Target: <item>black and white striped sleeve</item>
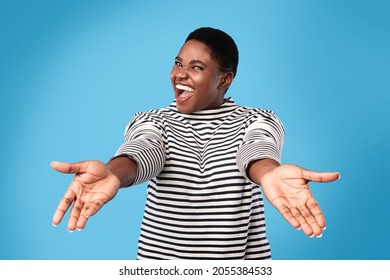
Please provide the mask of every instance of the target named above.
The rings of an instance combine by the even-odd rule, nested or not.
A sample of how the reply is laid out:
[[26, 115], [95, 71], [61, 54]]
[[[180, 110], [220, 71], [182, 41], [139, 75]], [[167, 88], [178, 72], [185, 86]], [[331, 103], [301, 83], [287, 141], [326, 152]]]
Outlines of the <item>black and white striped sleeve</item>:
[[260, 159], [272, 159], [280, 163], [281, 161], [281, 155], [284, 138], [284, 129], [283, 125], [273, 112], [260, 109], [254, 109], [254, 114], [249, 119], [243, 141], [238, 150], [236, 160], [238, 169], [240, 170], [243, 175], [249, 179], [247, 176], [246, 170], [250, 162]]
[[153, 178], [159, 174], [163, 168], [165, 161], [165, 147], [164, 145], [162, 128], [156, 120], [156, 117], [152, 117], [147, 113], [137, 113], [127, 126], [125, 130], [125, 142], [120, 146], [115, 155], [114, 158], [120, 156], [128, 156], [137, 163], [137, 172], [135, 180], [132, 185], [140, 184]]

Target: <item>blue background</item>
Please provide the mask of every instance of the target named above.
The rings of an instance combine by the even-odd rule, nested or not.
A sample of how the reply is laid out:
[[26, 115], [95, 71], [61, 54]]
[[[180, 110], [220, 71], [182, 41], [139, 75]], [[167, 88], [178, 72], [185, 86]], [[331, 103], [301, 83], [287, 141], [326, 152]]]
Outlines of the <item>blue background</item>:
[[340, 171], [343, 179], [329, 184], [312, 184], [312, 189], [325, 214], [327, 229], [322, 239], [308, 238], [288, 225], [270, 205], [266, 204], [267, 227], [274, 259], [390, 259], [389, 224], [389, 119], [388, 110], [390, 98], [390, 2], [369, 0], [347, 1], [243, 1], [96, 1], [0, 1], [0, 113], [1, 123], [0, 254], [0, 259], [134, 259], [145, 200], [146, 184], [123, 190], [97, 215], [92, 218], [84, 231], [68, 233], [65, 222], [56, 228], [51, 226], [52, 214], [73, 176], [57, 173], [48, 166], [54, 160], [73, 162], [86, 159], [108, 160], [123, 141], [123, 132], [128, 121], [136, 112], [168, 105], [173, 99], [169, 75], [174, 58], [188, 33], [201, 26], [210, 26], [222, 29], [234, 38], [240, 50], [240, 62], [237, 76], [228, 94], [240, 105], [273, 109], [282, 120], [287, 129], [282, 162], [296, 164], [315, 170]]

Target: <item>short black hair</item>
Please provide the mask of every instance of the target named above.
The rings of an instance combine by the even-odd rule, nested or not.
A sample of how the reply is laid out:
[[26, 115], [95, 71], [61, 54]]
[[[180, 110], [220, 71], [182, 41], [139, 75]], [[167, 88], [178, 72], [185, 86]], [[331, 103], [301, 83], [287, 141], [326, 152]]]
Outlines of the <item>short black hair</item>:
[[218, 62], [220, 66], [222, 71], [232, 71], [234, 76], [236, 75], [238, 66], [239, 54], [237, 46], [232, 37], [223, 31], [214, 28], [208, 27], [202, 27], [195, 30], [189, 34], [185, 41], [186, 42], [190, 40], [196, 40], [208, 46], [211, 50], [211, 54]]

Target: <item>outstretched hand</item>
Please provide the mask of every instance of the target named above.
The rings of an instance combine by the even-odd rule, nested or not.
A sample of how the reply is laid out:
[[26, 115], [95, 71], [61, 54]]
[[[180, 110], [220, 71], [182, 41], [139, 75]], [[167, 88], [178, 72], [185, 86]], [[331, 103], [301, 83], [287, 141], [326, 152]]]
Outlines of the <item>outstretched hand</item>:
[[76, 229], [80, 230], [84, 228], [89, 217], [95, 214], [101, 209], [103, 205], [112, 199], [118, 191], [120, 185], [120, 181], [117, 176], [112, 173], [110, 169], [105, 163], [98, 161], [84, 161], [76, 163], [51, 162], [51, 167], [57, 171], [62, 173], [75, 174], [74, 178], [65, 194], [61, 200], [54, 214], [52, 222], [55, 227], [60, 223], [68, 209], [72, 205], [68, 222], [68, 230], [71, 232]]
[[266, 197], [270, 202], [292, 226], [298, 229], [302, 229], [305, 234], [311, 237], [316, 236], [321, 237], [326, 225], [324, 217], [319, 205], [314, 198], [309, 188], [309, 181], [318, 182], [330, 182], [339, 179], [340, 174], [336, 172], [315, 172], [290, 164], [282, 165], [275, 168], [270, 172], [264, 174], [261, 181], [263, 192]]

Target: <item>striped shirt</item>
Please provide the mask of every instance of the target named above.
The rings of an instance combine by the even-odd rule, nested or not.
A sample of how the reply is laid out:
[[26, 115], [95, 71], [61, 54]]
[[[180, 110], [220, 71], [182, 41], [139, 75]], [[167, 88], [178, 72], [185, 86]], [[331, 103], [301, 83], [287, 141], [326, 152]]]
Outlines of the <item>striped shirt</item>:
[[246, 173], [246, 168], [252, 160], [270, 158], [280, 162], [284, 133], [282, 124], [272, 111], [261, 109], [238, 106], [231, 98], [227, 98], [219, 108], [184, 115], [178, 111], [174, 102], [166, 108], [136, 114], [125, 129], [125, 141], [117, 151], [116, 156], [128, 156], [137, 163], [138, 168], [134, 185], [148, 181], [147, 198], [138, 245], [138, 259], [271, 259], [270, 246], [266, 236], [263, 199], [259, 186], [250, 180]]

